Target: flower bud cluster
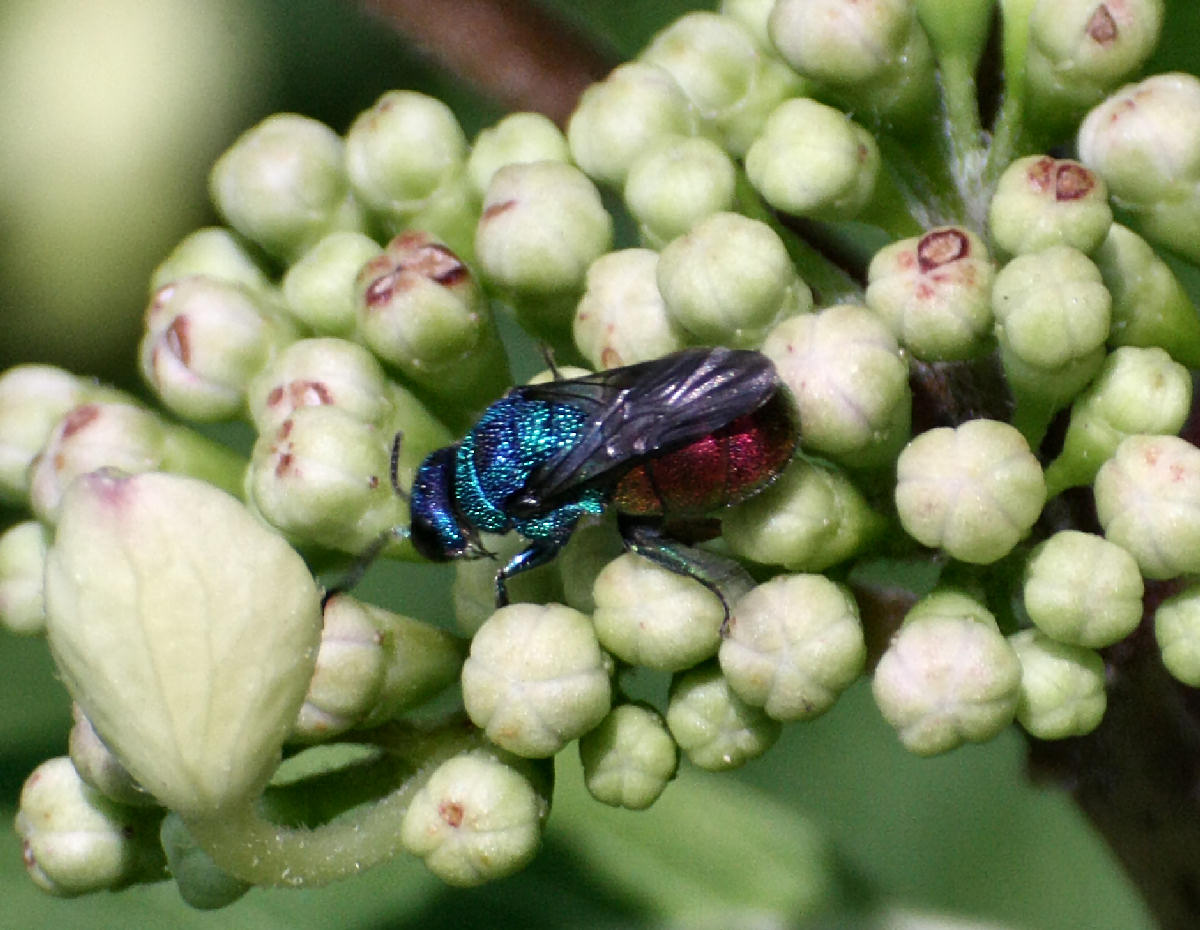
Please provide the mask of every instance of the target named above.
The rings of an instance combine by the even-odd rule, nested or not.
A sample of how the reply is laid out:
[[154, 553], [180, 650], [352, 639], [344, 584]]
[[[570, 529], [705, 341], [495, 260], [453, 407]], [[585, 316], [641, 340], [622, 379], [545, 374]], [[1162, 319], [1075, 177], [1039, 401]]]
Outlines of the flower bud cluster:
[[[253, 885], [325, 881], [407, 850], [448, 883], [469, 886], [512, 873], [536, 854], [551, 802], [550, 758], [576, 744], [588, 792], [603, 804], [643, 810], [667, 791], [680, 763], [730, 770], [767, 752], [787, 723], [819, 717], [870, 667], [875, 702], [906, 748], [925, 756], [993, 737], [1015, 720], [1038, 740], [1087, 735], [1106, 712], [1104, 657], [1143, 621], [1144, 580], [1200, 575], [1200, 451], [1182, 438], [1200, 354], [1200, 314], [1153, 242], [1200, 259], [1200, 82], [1185, 74], [1155, 76], [1102, 99], [1139, 67], [1158, 35], [1162, 3], [1031, 2], [1028, 29], [1003, 31], [1010, 89], [997, 126], [981, 131], [971, 85], [993, 6], [985, 0], [725, 0], [719, 13], [687, 13], [581, 98], [564, 131], [537, 113], [512, 114], [471, 141], [444, 103], [412, 91], [387, 92], [342, 135], [310, 118], [279, 113], [247, 131], [213, 167], [211, 196], [228, 226], [194, 232], [155, 270], [139, 362], [162, 404], [184, 421], [246, 421], [257, 434], [248, 462], [118, 393], [39, 365], [0, 375], [0, 499], [34, 515], [0, 534], [0, 622], [22, 634], [44, 631], [78, 711], [69, 759], [52, 760], [31, 775], [17, 820], [33, 880], [62, 895], [161, 878], [164, 858], [189, 904], [221, 907]], [[512, 382], [493, 307], [501, 304], [534, 340], [603, 371], [703, 344], [758, 350], [772, 362], [799, 429], [799, 452], [756, 494], [720, 512], [722, 538], [660, 551], [620, 540], [610, 519], [581, 523], [555, 563], [511, 578], [508, 605], [496, 608], [497, 574], [529, 541], [481, 536], [488, 558], [458, 563], [450, 594], [460, 636], [418, 619], [335, 592], [322, 600], [310, 568], [333, 552], [411, 557], [407, 491], [426, 454], [451, 445]], [[1159, 606], [1152, 620], [1165, 667], [1186, 685], [1200, 684], [1200, 591], [1188, 586]], [[902, 617], [879, 618], [856, 592], [858, 573], [894, 561], [922, 562], [932, 578]], [[330, 741], [371, 745], [371, 758], [269, 789], [285, 749]], [[886, 235], [857, 283], [830, 259], [850, 220]], [[1045, 505], [1067, 489], [1091, 485], [1099, 527], [1059, 527]], [[938, 396], [924, 378], [976, 388], [988, 365], [1014, 397]], [[1075, 161], [1034, 152], [1087, 109]], [[624, 675], [640, 668], [671, 680], [659, 704], [632, 699]], [[256, 819], [259, 800], [283, 822], [329, 821], [302, 832]], [[464, 713], [433, 724], [428, 705], [460, 699]], [[1061, 449], [1043, 438], [1062, 411]]]

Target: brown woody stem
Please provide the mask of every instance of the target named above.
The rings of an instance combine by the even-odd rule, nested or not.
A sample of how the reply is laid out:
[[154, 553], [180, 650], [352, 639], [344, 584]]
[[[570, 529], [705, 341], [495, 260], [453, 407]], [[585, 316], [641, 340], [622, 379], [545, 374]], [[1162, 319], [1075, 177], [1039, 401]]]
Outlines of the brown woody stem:
[[534, 4], [520, 0], [359, 0], [360, 6], [377, 15], [442, 66], [511, 110], [539, 111], [563, 126], [583, 89], [602, 78], [615, 63], [583, 35]]

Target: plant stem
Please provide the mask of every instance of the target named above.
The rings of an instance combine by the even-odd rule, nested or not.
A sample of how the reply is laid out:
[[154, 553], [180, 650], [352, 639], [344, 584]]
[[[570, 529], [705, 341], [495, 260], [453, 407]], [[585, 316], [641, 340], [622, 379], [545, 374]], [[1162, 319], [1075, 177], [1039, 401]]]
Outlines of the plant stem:
[[475, 729], [453, 719], [447, 725], [431, 730], [394, 725], [375, 731], [382, 746], [395, 755], [397, 772], [408, 773], [389, 794], [314, 828], [285, 826], [266, 820], [253, 798], [204, 818], [185, 822], [194, 839], [222, 870], [250, 884], [281, 887], [315, 887], [351, 876], [402, 853], [401, 826], [411, 800], [441, 762], [480, 742]]
[[564, 125], [583, 89], [601, 79], [617, 62], [583, 35], [533, 3], [516, 0], [458, 0], [451, 4], [418, 0], [359, 0], [361, 6], [384, 20], [442, 66], [509, 109], [538, 111]]
[[1197, 693], [1172, 679], [1162, 665], [1152, 633], [1152, 613], [1164, 586], [1149, 584], [1146, 620], [1138, 632], [1108, 652], [1109, 704], [1101, 726], [1086, 737], [1050, 743], [1030, 739], [1030, 761], [1035, 773], [1050, 777], [1068, 792], [1110, 846], [1163, 930], [1190, 930], [1200, 924], [1200, 804], [1196, 792], [1200, 781], [1200, 703]]

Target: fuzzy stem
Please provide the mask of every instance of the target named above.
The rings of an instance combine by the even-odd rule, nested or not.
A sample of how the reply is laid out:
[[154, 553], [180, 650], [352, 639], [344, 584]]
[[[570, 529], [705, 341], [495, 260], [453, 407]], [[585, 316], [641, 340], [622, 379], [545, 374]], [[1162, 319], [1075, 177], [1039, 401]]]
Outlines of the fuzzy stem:
[[282, 826], [265, 819], [255, 799], [249, 799], [201, 819], [190, 819], [185, 822], [194, 839], [223, 871], [251, 884], [281, 887], [314, 887], [347, 878], [403, 852], [400, 836], [402, 822], [412, 799], [440, 763], [481, 741], [476, 731], [455, 720], [432, 731], [396, 725], [375, 731], [375, 740], [395, 756], [397, 773], [404, 769], [410, 772], [389, 794], [373, 803], [357, 806], [343, 815], [314, 828]]

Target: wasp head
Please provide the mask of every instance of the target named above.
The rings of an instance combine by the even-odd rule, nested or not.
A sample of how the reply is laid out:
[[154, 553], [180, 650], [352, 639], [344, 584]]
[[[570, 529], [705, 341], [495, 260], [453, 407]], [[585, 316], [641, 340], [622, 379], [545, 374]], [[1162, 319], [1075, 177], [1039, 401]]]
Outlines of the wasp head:
[[446, 561], [459, 558], [473, 558], [489, 554], [484, 547], [475, 528], [462, 519], [454, 502], [454, 473], [457, 444], [436, 450], [429, 454], [418, 468], [412, 488], [410, 502], [412, 544], [421, 556], [431, 561]]

